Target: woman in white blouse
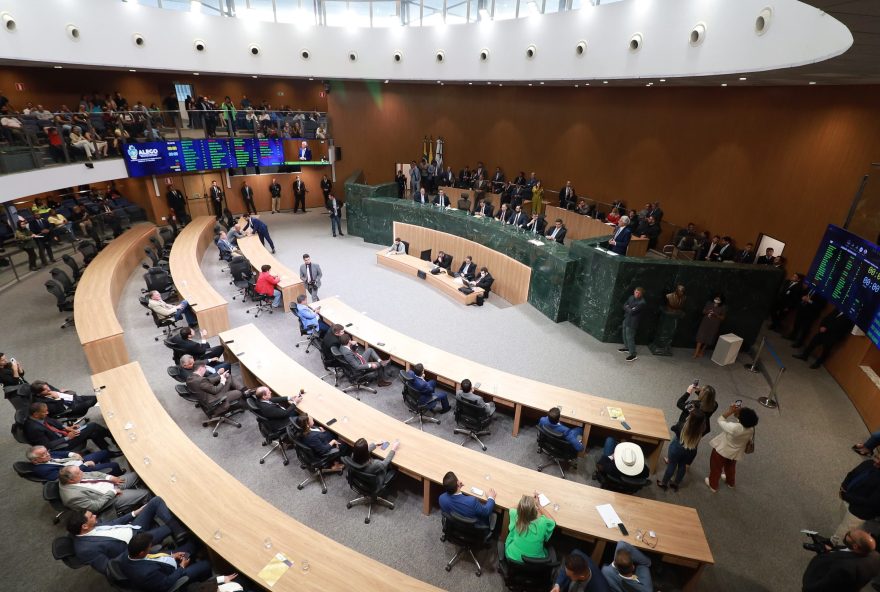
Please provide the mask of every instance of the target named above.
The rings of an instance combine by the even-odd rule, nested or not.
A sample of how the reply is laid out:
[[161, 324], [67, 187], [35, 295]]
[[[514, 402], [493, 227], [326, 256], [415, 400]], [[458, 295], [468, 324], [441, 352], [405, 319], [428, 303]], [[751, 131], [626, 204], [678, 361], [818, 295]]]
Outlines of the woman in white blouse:
[[735, 487], [735, 474], [737, 461], [745, 455], [748, 444], [753, 441], [758, 418], [756, 413], [752, 408], [738, 406], [734, 403], [718, 418], [717, 422], [722, 431], [710, 443], [713, 449], [710, 458], [710, 474], [705, 480], [706, 484], [713, 493], [717, 492], [722, 473], [729, 488]]

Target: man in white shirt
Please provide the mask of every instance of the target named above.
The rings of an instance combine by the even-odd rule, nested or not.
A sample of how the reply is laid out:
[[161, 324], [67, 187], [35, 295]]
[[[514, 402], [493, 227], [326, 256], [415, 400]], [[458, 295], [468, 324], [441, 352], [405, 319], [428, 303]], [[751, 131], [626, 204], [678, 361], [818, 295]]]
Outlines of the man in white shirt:
[[386, 253], [390, 255], [405, 254], [405, 246], [402, 240], [398, 237], [396, 237], [392, 245], [387, 249]]
[[430, 203], [429, 199], [426, 193], [426, 189], [423, 187], [419, 189], [419, 191], [414, 197], [414, 202], [424, 205]]
[[[195, 560], [191, 558], [197, 548], [191, 544], [188, 549], [181, 548], [172, 553], [161, 553], [151, 554], [152, 538], [145, 533], [139, 533], [133, 536], [127, 547], [127, 553], [121, 556], [118, 564], [119, 570], [136, 590], [168, 590], [183, 577], [187, 577], [190, 582], [203, 582], [212, 576], [212, 568], [208, 559]], [[216, 584], [225, 586], [233, 580], [237, 574], [216, 577]]]
[[87, 510], [99, 514], [106, 512], [124, 513], [141, 505], [150, 497], [149, 490], [137, 488], [138, 476], [132, 472], [120, 477], [113, 476], [102, 472], [83, 472], [78, 466], [68, 466], [61, 469], [59, 473], [60, 493], [62, 504], [71, 509]]

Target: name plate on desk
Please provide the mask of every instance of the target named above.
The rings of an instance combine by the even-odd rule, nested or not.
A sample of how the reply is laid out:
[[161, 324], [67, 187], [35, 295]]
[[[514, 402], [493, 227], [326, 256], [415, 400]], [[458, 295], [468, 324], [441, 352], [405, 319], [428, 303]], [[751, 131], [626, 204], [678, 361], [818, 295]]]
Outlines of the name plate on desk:
[[528, 242], [534, 245], [539, 246], [544, 246], [545, 242], [544, 244], [542, 241], [535, 239], [532, 239], [528, 240]]
[[422, 270], [418, 270], [417, 273], [417, 277], [419, 277], [421, 279], [426, 279], [426, 273]]

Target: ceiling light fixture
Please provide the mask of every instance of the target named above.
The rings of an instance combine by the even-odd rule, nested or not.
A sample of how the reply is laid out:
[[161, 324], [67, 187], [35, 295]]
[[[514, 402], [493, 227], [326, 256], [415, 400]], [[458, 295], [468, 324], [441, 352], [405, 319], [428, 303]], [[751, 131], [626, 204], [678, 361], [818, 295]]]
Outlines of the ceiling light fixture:
[[468, 82], [468, 85], [473, 85], [473, 83], [472, 82]]
[[606, 80], [602, 82], [604, 83], [602, 84], [608, 84], [608, 81]]
[[137, 70], [135, 69], [129, 69], [129, 72], [137, 72]]
[[542, 81], [539, 83], [542, 85], [546, 84]]
[[528, 86], [531, 87], [534, 85], [532, 83], [528, 83]]
[[809, 85], [816, 85], [817, 83], [815, 81], [811, 81], [810, 80]]
[[54, 69], [61, 69], [64, 67], [60, 66], [56, 65], [55, 67], [54, 65]]
[[739, 77], [739, 81], [746, 81], [747, 79], [747, 77]]
[[259, 78], [257, 77], [259, 76], [255, 75], [250, 76], [254, 79]]
[[660, 79], [659, 82], [666, 82], [666, 79]]
[[195, 76], [199, 76], [199, 73], [197, 72], [193, 72], [194, 77]]
[[199, 0], [192, 0], [190, 3], [190, 11], [197, 14], [201, 13], [202, 5], [201, 1]]
[[389, 82], [389, 80], [387, 79], [383, 81], [385, 82], [383, 83], [388, 84]]
[[574, 88], [579, 88], [579, 86], [580, 85], [576, 84], [575, 83]]
[[726, 87], [729, 85], [726, 83], [722, 83], [721, 85], [722, 87]]

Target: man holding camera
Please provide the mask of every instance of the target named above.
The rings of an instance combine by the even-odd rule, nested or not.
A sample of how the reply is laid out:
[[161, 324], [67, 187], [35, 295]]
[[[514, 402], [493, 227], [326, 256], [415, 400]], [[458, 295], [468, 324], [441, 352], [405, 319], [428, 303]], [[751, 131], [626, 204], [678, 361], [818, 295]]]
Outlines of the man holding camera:
[[876, 454], [872, 459], [865, 460], [847, 474], [840, 486], [839, 496], [845, 503], [846, 508], [840, 524], [831, 539], [836, 544], [841, 544], [846, 533], [854, 528], [860, 527], [866, 520], [870, 520], [880, 515], [880, 454]]
[[299, 271], [301, 279], [305, 285], [306, 289], [311, 296], [313, 302], [319, 300], [318, 291], [321, 285], [322, 272], [320, 267], [317, 263], [313, 263], [309, 255], [304, 253], [303, 258], [303, 263], [300, 267]]
[[843, 547], [832, 547], [829, 540], [818, 539], [814, 536], [815, 544], [805, 546], [817, 552], [806, 568], [803, 578], [803, 592], [858, 592], [880, 573], [880, 555], [876, 550], [876, 540], [867, 532], [859, 528], [854, 528], [843, 535]]

